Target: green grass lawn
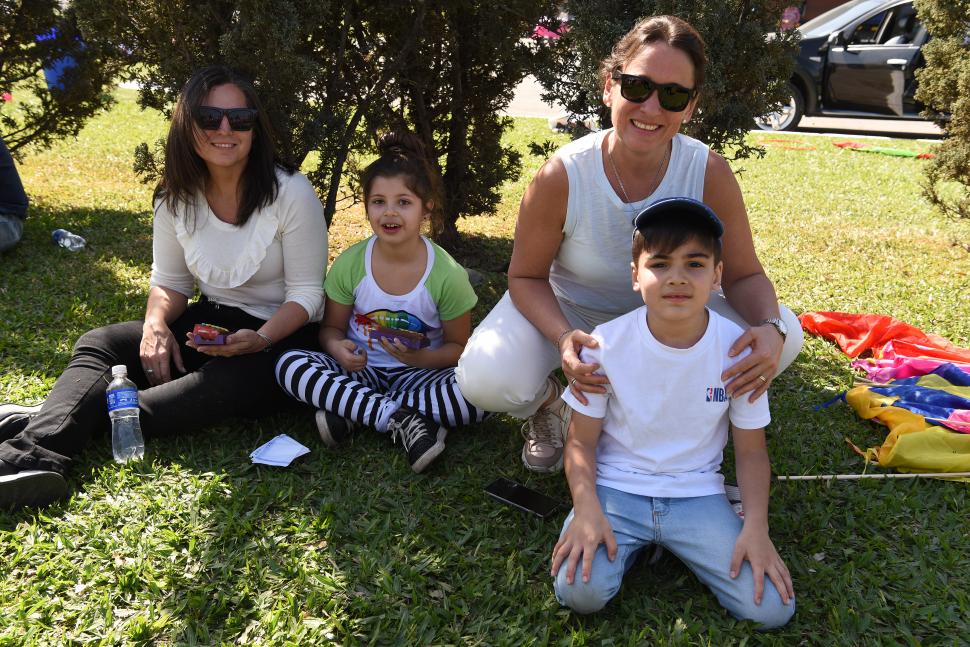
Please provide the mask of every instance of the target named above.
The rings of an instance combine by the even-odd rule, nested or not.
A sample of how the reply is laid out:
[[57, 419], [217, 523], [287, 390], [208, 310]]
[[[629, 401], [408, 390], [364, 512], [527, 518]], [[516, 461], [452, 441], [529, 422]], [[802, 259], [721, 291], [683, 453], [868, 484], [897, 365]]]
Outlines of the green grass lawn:
[[[73, 497], [41, 511], [0, 512], [0, 644], [311, 644], [504, 645], [517, 644], [845, 644], [966, 645], [970, 634], [970, 567], [967, 484], [924, 480], [774, 484], [770, 530], [794, 578], [799, 610], [789, 626], [773, 634], [755, 634], [749, 624], [734, 622], [679, 561], [667, 555], [654, 567], [638, 561], [604, 614], [580, 618], [558, 608], [548, 574], [549, 556], [565, 514], [544, 522], [490, 502], [481, 488], [497, 476], [509, 476], [567, 501], [564, 478], [526, 474], [519, 461], [519, 426], [506, 418], [449, 437], [448, 451], [425, 476], [412, 475], [404, 456], [374, 434], [362, 434], [337, 452], [324, 449], [309, 418], [280, 416], [257, 422], [232, 422], [198, 435], [148, 444], [145, 462], [127, 466], [111, 464], [108, 438], [100, 439], [80, 457], [70, 477]], [[759, 253], [783, 301], [793, 309], [886, 313], [970, 347], [968, 223], [944, 221], [918, 197], [922, 161], [838, 150], [827, 137], [762, 135], [767, 157], [743, 162], [741, 180]], [[122, 91], [113, 112], [96, 119], [74, 140], [24, 159], [20, 171], [33, 201], [23, 245], [0, 259], [0, 401], [40, 402], [67, 361], [73, 341], [86, 329], [141, 316], [150, 268], [150, 187], [138, 183], [131, 170], [133, 147], [164, 134], [162, 116], [137, 110], [131, 92]], [[844, 439], [865, 447], [881, 443], [883, 430], [858, 420], [844, 404], [816, 413], [813, 406], [848, 388], [853, 382], [847, 359], [827, 343], [810, 338], [797, 362], [773, 384], [769, 446], [777, 474], [856, 473], [865, 468]], [[527, 155], [526, 142], [554, 138], [539, 119], [519, 119], [508, 139], [526, 153], [523, 179], [506, 187], [497, 216], [463, 219], [468, 264], [485, 272], [476, 321], [502, 293], [519, 197], [541, 160]], [[256, 467], [247, 454], [278, 433], [287, 433], [313, 449], [289, 469]], [[340, 213], [331, 230], [331, 258], [368, 232], [359, 210]], [[49, 233], [60, 226], [87, 237], [89, 247], [77, 254], [52, 246]], [[925, 150], [926, 144], [896, 140], [887, 145]]]

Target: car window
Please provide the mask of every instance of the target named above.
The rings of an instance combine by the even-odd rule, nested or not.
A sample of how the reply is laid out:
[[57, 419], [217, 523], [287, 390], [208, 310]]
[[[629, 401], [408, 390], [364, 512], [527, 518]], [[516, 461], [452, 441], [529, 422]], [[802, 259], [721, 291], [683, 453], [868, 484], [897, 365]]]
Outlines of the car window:
[[820, 15], [804, 23], [798, 29], [804, 38], [823, 37], [835, 31], [840, 30], [858, 18], [873, 10], [877, 9], [886, 0], [853, 0]]
[[871, 16], [856, 26], [851, 36], [848, 40], [848, 44], [854, 45], [878, 44], [881, 29], [891, 15], [891, 11], [884, 11]]
[[878, 42], [887, 45], [903, 45], [912, 44], [916, 41], [921, 30], [921, 24], [917, 18], [915, 9], [909, 3], [896, 7]]

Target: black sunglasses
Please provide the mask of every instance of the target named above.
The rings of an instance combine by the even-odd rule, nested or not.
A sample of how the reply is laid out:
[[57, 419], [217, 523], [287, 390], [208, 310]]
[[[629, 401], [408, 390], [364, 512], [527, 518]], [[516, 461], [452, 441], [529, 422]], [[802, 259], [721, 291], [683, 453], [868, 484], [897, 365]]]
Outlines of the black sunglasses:
[[698, 93], [696, 88], [690, 89], [674, 83], [664, 84], [656, 83], [647, 77], [627, 74], [615, 70], [612, 74], [612, 81], [620, 81], [620, 93], [623, 98], [634, 103], [641, 103], [649, 99], [656, 89], [660, 106], [667, 111], [678, 112], [685, 110], [690, 102]]
[[251, 131], [256, 122], [258, 110], [249, 108], [236, 108], [226, 109], [208, 106], [197, 106], [193, 112], [194, 119], [198, 126], [205, 130], [219, 130], [223, 117], [227, 117], [230, 128], [234, 131]]

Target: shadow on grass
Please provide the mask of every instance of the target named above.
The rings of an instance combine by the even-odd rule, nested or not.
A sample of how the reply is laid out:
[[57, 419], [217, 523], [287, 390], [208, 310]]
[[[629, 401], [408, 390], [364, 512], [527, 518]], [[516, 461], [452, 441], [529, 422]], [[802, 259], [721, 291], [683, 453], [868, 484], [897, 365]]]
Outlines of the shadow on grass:
[[451, 254], [465, 267], [472, 268], [482, 272], [493, 273], [507, 273], [512, 253], [513, 241], [506, 236], [491, 236], [468, 232], [463, 232], [457, 248]]
[[[67, 363], [74, 340], [86, 331], [116, 321], [141, 318], [148, 289], [147, 274], [151, 261], [151, 237], [150, 214], [106, 209], [50, 209], [40, 206], [31, 210], [25, 224], [25, 237], [21, 244], [0, 258], [0, 322], [0, 346], [5, 349], [0, 364], [0, 371], [7, 377], [14, 372], [55, 378]], [[59, 226], [84, 236], [89, 242], [84, 249], [74, 253], [56, 246], [51, 241], [50, 232]], [[6, 383], [6, 389], [17, 388]], [[16, 358], [16, 366], [10, 364]]]
[[[116, 564], [103, 583], [84, 581], [133, 608], [150, 600], [156, 610], [183, 622], [188, 633], [165, 636], [180, 641], [190, 634], [205, 644], [241, 637], [268, 613], [267, 600], [298, 603], [302, 616], [322, 619], [346, 640], [367, 636], [396, 636], [410, 644], [428, 644], [443, 631], [452, 643], [462, 635], [461, 622], [480, 623], [489, 632], [525, 596], [534, 596], [536, 581], [546, 582], [547, 555], [562, 519], [543, 522], [491, 501], [481, 487], [500, 474], [527, 481], [517, 467], [519, 442], [500, 424], [489, 423], [451, 433], [447, 452], [423, 475], [413, 475], [401, 448], [375, 432], [360, 433], [334, 452], [322, 446], [307, 415], [280, 415], [253, 422], [229, 422], [202, 434], [150, 442], [145, 463], [128, 466], [109, 465], [106, 438], [82, 456], [72, 483], [75, 498], [44, 510], [47, 519], [95, 520], [103, 529], [123, 529], [132, 544], [94, 540], [85, 544], [85, 559]], [[250, 465], [248, 452], [279, 433], [287, 433], [312, 450], [288, 469]], [[39, 513], [24, 510], [7, 516], [2, 527], [11, 530]], [[555, 483], [532, 483], [562, 499], [567, 493], [559, 478]], [[475, 610], [471, 618], [455, 621], [462, 608]], [[551, 599], [551, 589], [542, 588], [540, 596]], [[65, 520], [60, 532], [75, 532]], [[534, 631], [532, 623], [522, 623], [521, 630]]]
[[[868, 129], [863, 126], [858, 128], [847, 128], [815, 126], [800, 126], [793, 132], [798, 132], [824, 134], [836, 134], [850, 136], [861, 136], [902, 139], [917, 139], [940, 140], [944, 139], [944, 134], [940, 133], [932, 133], [922, 132], [919, 128], [915, 128], [911, 131], [906, 132], [902, 131], [893, 131]], [[864, 120], [859, 120], [859, 122], [864, 122]]]

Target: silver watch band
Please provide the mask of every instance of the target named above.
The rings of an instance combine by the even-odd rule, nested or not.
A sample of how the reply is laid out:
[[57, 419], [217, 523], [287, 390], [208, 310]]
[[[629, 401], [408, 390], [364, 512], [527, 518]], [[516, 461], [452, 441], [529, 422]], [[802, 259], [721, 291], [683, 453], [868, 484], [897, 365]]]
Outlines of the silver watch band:
[[776, 319], [769, 318], [764, 320], [760, 322], [759, 326], [770, 325], [775, 328], [784, 341], [788, 340], [787, 339], [787, 335], [783, 325], [780, 320]]

